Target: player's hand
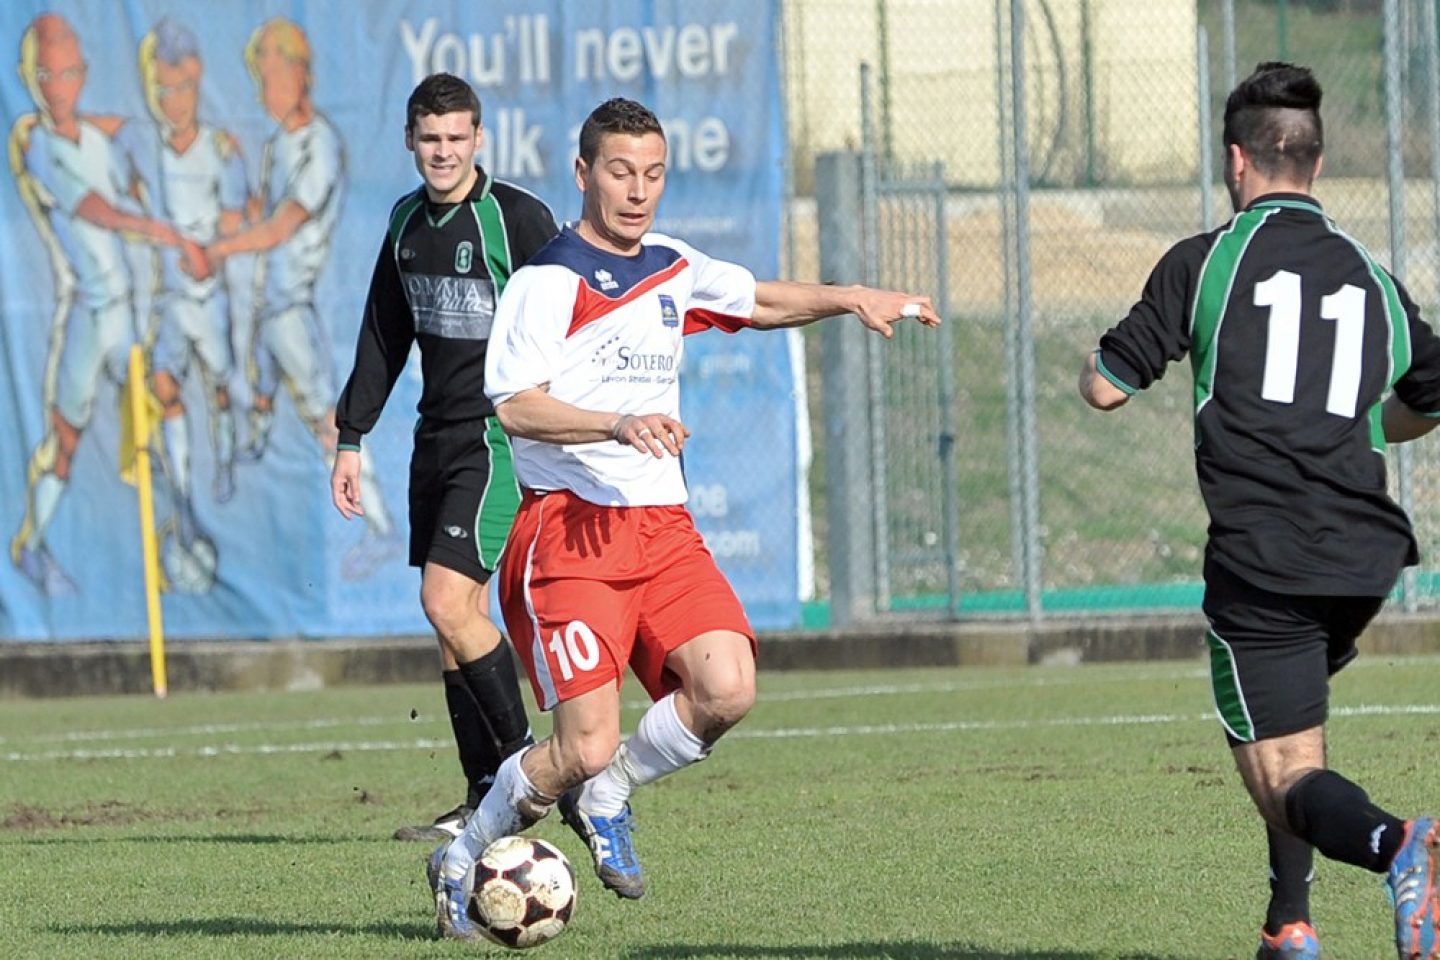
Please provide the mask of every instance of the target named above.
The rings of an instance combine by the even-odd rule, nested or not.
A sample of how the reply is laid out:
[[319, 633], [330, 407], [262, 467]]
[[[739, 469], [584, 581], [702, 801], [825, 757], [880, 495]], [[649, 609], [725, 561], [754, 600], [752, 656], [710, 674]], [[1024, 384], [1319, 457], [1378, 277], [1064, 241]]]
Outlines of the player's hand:
[[339, 450], [336, 454], [331, 480], [332, 499], [338, 511], [348, 520], [365, 514], [360, 498], [360, 455], [358, 451], [350, 450]]
[[895, 324], [912, 318], [927, 327], [936, 327], [942, 322], [929, 297], [895, 291], [862, 288], [855, 312], [863, 325], [887, 338], [893, 337]]
[[643, 453], [648, 453], [658, 459], [666, 455], [679, 456], [687, 438], [691, 433], [690, 429], [678, 420], [662, 414], [631, 415], [626, 413], [618, 419], [612, 432], [612, 437], [621, 444], [633, 447]]
[[182, 239], [180, 247], [181, 253], [181, 268], [183, 272], [195, 280], [202, 281], [209, 278], [213, 272], [205, 254], [204, 249], [193, 241]]

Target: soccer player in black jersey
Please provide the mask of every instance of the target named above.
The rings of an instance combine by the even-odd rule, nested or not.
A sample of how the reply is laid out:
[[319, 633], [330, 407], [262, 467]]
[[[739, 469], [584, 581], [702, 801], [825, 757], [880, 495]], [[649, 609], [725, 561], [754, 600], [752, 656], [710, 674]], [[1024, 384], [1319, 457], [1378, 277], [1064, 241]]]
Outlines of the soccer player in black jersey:
[[395, 203], [372, 277], [352, 372], [335, 410], [340, 444], [331, 479], [334, 504], [347, 519], [360, 514], [360, 440], [375, 424], [414, 343], [419, 344], [423, 384], [410, 471], [410, 565], [422, 568], [421, 604], [440, 641], [446, 700], [468, 789], [464, 802], [427, 826], [401, 828], [396, 839], [441, 840], [457, 835], [505, 757], [532, 740], [510, 649], [488, 616], [487, 582], [495, 568], [520, 500], [507, 437], [482, 386], [486, 348], [496, 302], [511, 274], [559, 232], [549, 208], [530, 192], [491, 176], [474, 162], [483, 137], [480, 102], [468, 83], [447, 73], [423, 79], [408, 99], [405, 138], [424, 184]]
[[1379, 609], [1402, 568], [1419, 560], [1408, 516], [1387, 496], [1385, 442], [1418, 438], [1440, 420], [1440, 343], [1403, 286], [1325, 215], [1311, 193], [1323, 150], [1320, 85], [1307, 68], [1265, 62], [1228, 96], [1224, 121], [1225, 177], [1237, 215], [1221, 229], [1182, 241], [1163, 256], [1129, 315], [1105, 334], [1082, 368], [1080, 392], [1094, 408], [1113, 410], [1163, 376], [1167, 364], [1189, 355], [1194, 371], [1195, 466], [1210, 520], [1205, 566], [1207, 632], [1215, 704], [1244, 783], [1268, 827], [1272, 896], [1257, 957], [1303, 960], [1321, 955], [1307, 907], [1313, 852], [1386, 875], [1395, 901], [1396, 941], [1401, 959], [1439, 956], [1435, 867], [1438, 821], [1428, 816], [1404, 821], [1372, 803], [1363, 789], [1326, 766], [1324, 729], [1330, 676], [1356, 657], [1355, 640]]

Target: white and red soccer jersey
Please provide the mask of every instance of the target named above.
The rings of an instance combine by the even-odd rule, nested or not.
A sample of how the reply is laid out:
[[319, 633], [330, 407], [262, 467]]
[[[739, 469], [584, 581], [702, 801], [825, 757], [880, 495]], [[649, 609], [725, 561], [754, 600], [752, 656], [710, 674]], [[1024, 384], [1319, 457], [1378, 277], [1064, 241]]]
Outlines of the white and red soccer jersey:
[[[581, 409], [631, 414], [680, 415], [679, 373], [685, 335], [716, 327], [730, 333], [749, 325], [755, 306], [755, 277], [743, 267], [708, 257], [680, 241], [658, 234], [645, 235], [639, 254], [623, 256], [596, 249], [567, 227], [510, 279], [499, 302], [488, 347], [485, 374], [486, 391], [496, 406], [525, 390], [549, 383], [549, 395]], [[516, 474], [522, 486], [537, 491], [569, 490], [587, 501], [604, 506], [682, 505], [688, 497], [678, 459], [666, 456], [659, 459], [613, 441], [561, 445], [514, 438], [513, 449]]]

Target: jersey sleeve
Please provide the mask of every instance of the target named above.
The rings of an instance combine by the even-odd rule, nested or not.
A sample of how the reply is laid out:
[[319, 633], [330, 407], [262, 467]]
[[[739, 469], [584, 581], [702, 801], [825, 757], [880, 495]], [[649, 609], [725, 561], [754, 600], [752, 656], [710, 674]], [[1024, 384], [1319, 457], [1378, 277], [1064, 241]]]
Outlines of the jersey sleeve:
[[292, 172], [281, 201], [288, 199], [294, 201], [312, 216], [324, 208], [332, 192], [340, 182], [342, 174], [342, 158], [339, 140], [327, 132], [318, 132], [310, 143], [311, 149], [303, 152], [303, 158]]
[[357, 343], [354, 367], [336, 405], [335, 420], [339, 433], [338, 443], [343, 447], [358, 448], [362, 436], [374, 427], [392, 390], [408, 359], [410, 347], [414, 339], [414, 324], [388, 236], [382, 244], [373, 273]]
[[1418, 306], [1413, 302], [1404, 286], [1397, 279], [1396, 286], [1407, 320], [1411, 350], [1411, 364], [1394, 385], [1394, 392], [1407, 407], [1424, 416], [1440, 419], [1440, 338], [1421, 316]]
[[1207, 236], [1189, 238], [1171, 248], [1156, 265], [1143, 290], [1141, 298], [1121, 321], [1101, 338], [1097, 358], [1097, 370], [1111, 383], [1128, 394], [1146, 389], [1163, 376], [1169, 363], [1183, 359], [1190, 347], [1189, 327], [1195, 287], [1209, 243]]
[[671, 240], [672, 244], [690, 263], [694, 278], [694, 283], [684, 319], [684, 335], [690, 335], [714, 328], [732, 333], [749, 326], [755, 310], [756, 292], [756, 279], [749, 270], [739, 265], [710, 257], [683, 242]]
[[244, 208], [249, 192], [244, 161], [237, 142], [229, 133], [221, 131], [216, 134], [218, 152], [221, 158], [222, 167], [219, 185], [219, 198], [222, 209], [229, 210], [238, 210]]
[[[67, 216], [72, 215], [84, 197], [93, 191], [92, 183], [72, 166], [56, 161], [49, 149], [48, 138], [38, 137], [33, 140], [24, 156], [24, 166], [31, 178], [42, 205], [56, 208]], [[104, 171], [102, 175], [108, 175], [110, 171]]]
[[488, 396], [496, 407], [521, 392], [553, 381], [560, 369], [562, 349], [574, 311], [578, 279], [573, 273], [559, 266], [544, 265], [522, 268], [512, 275], [499, 300], [486, 352], [485, 387]]
[[523, 265], [531, 259], [560, 232], [548, 205], [534, 198], [530, 203], [525, 204], [515, 230], [514, 247], [517, 263]]

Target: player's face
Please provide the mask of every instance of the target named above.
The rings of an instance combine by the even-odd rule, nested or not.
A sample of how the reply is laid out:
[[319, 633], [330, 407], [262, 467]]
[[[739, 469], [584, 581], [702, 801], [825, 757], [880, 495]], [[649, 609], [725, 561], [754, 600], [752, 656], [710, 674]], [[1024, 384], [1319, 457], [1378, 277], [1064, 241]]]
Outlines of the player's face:
[[197, 57], [186, 57], [178, 66], [157, 61], [155, 68], [156, 98], [165, 122], [176, 132], [189, 131], [195, 125], [202, 67]]
[[307, 66], [303, 63], [293, 61], [283, 53], [273, 39], [267, 38], [261, 42], [257, 50], [256, 67], [259, 78], [261, 103], [272, 117], [280, 122], [299, 109], [305, 92]]
[[576, 173], [577, 184], [584, 193], [584, 219], [601, 246], [620, 253], [632, 253], [653, 224], [657, 207], [665, 185], [667, 148], [665, 140], [660, 134], [651, 132], [640, 136], [620, 133], [608, 134], [602, 138], [593, 163], [577, 160]]
[[85, 82], [86, 66], [76, 37], [71, 33], [39, 45], [36, 61], [36, 82], [44, 104], [39, 104], [57, 121], [67, 121], [74, 117], [79, 96]]
[[414, 154], [415, 165], [425, 182], [429, 198], [436, 203], [449, 203], [461, 201], [472, 187], [474, 178], [474, 156], [483, 141], [483, 128], [474, 123], [474, 115], [467, 110], [438, 115], [430, 114], [417, 117], [413, 128], [406, 133], [406, 145]]

